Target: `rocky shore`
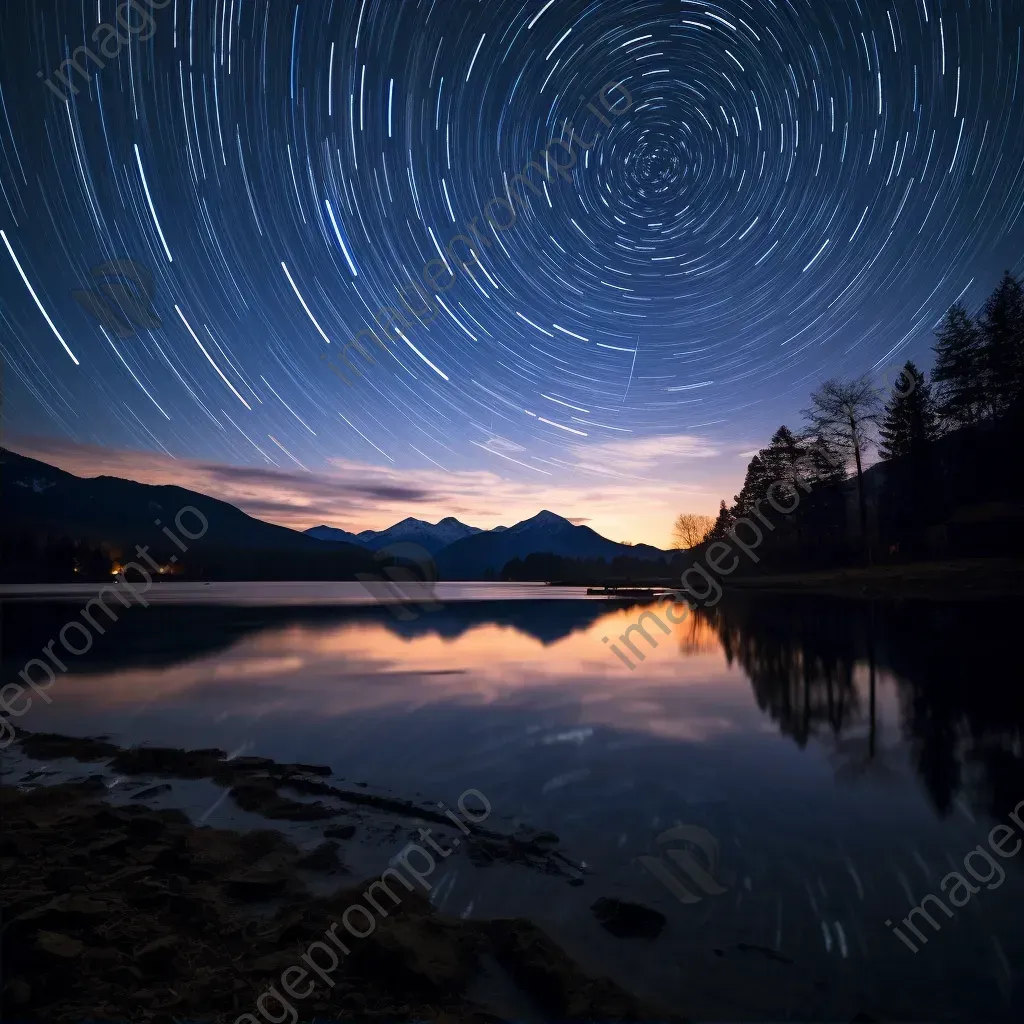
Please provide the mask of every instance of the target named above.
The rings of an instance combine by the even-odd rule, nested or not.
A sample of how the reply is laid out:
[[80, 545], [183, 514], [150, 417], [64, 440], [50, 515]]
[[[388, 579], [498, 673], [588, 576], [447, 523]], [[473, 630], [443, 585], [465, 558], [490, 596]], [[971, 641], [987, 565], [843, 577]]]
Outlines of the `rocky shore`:
[[[427, 822], [452, 825], [436, 808], [331, 785], [328, 766], [281, 764], [263, 758], [227, 757], [223, 751], [119, 747], [106, 741], [19, 732], [17, 745], [25, 756], [44, 761], [71, 758], [84, 764], [81, 779], [48, 785], [0, 785], [0, 888], [4, 958], [2, 1008], [5, 1021], [231, 1021], [255, 1013], [258, 997], [366, 891], [346, 867], [346, 848], [357, 840], [363, 814], [383, 815], [409, 828]], [[402, 902], [381, 919], [369, 937], [353, 942], [329, 986], [321, 984], [300, 1005], [299, 1020], [451, 1021], [680, 1019], [636, 999], [607, 979], [589, 977], [535, 925], [525, 919], [478, 921], [444, 916], [419, 892], [402, 893]], [[179, 810], [146, 806], [175, 779], [212, 779], [241, 807], [273, 821], [323, 822], [323, 841], [312, 850], [302, 850], [273, 827], [242, 832], [200, 826]], [[557, 836], [521, 830], [510, 835], [482, 826], [466, 837], [465, 853], [476, 865], [500, 861], [564, 877], [569, 884], [583, 884], [583, 870], [559, 850]], [[91, 763], [135, 781], [131, 799], [113, 804], [107, 777], [88, 768]], [[337, 885], [326, 897], [308, 881], [314, 877]], [[277, 1021], [293, 1020], [279, 1007], [268, 1004]]]

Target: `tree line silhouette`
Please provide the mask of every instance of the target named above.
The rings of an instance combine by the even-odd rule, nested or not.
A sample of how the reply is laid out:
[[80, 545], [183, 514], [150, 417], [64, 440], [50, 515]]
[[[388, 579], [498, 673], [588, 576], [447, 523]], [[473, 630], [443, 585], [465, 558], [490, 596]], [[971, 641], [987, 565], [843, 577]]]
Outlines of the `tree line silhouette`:
[[[156, 571], [148, 561], [144, 566], [154, 580], [166, 579], [251, 581], [272, 580], [351, 580], [357, 570], [374, 577], [393, 562], [375, 562], [370, 552], [335, 550], [325, 544], [325, 552], [288, 550], [282, 551], [194, 545], [185, 553], [167, 543], [146, 545], [148, 558], [160, 567]], [[50, 533], [45, 527], [36, 528], [0, 521], [0, 582], [21, 583], [108, 583], [129, 562], [140, 564], [132, 548], [119, 542], [98, 541], [89, 537]]]
[[[799, 430], [782, 425], [749, 463], [742, 488], [731, 506], [723, 499], [716, 521], [701, 544], [726, 539], [739, 518], [771, 518], [761, 556], [766, 564], [841, 564], [884, 557], [1016, 553], [1024, 549], [1019, 443], [1024, 423], [1024, 288], [1009, 271], [973, 319], [961, 303], [950, 307], [937, 329], [931, 380], [910, 360], [904, 365], [886, 398], [869, 377], [826, 380], [811, 396]], [[801, 497], [793, 513], [781, 514], [766, 505], [788, 504], [786, 493]], [[874, 449], [880, 458], [873, 466], [866, 463]]]
[[59, 581], [64, 582], [109, 580], [118, 562], [117, 554], [108, 546], [66, 536], [57, 537], [39, 536], [29, 529], [11, 532], [5, 531], [4, 559], [0, 569], [0, 581], [23, 582]]

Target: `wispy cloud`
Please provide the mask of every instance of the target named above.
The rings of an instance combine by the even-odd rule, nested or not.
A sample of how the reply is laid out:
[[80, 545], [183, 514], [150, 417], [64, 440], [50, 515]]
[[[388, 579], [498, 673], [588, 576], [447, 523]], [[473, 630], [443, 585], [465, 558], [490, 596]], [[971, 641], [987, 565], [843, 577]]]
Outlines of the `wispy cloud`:
[[588, 445], [577, 445], [572, 450], [581, 466], [591, 466], [597, 464], [616, 469], [628, 474], [654, 469], [667, 463], [673, 464], [714, 457], [720, 454], [718, 446], [704, 438], [683, 434], [666, 435], [619, 439]]

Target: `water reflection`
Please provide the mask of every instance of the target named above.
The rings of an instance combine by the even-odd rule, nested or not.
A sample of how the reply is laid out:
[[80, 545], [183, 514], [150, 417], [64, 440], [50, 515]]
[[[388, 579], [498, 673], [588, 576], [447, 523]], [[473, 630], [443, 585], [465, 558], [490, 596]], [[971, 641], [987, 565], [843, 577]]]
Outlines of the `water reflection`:
[[813, 736], [830, 743], [841, 757], [847, 776], [888, 776], [887, 749], [879, 741], [879, 678], [892, 679], [899, 707], [896, 724], [909, 747], [911, 759], [939, 814], [950, 814], [958, 797], [968, 800], [980, 813], [1002, 817], [1024, 797], [1024, 696], [1019, 685], [1019, 640], [1015, 632], [1022, 608], [1019, 604], [908, 602], [884, 604], [774, 598], [770, 601], [734, 598], [718, 610], [701, 614], [716, 630], [727, 659], [741, 665], [763, 710], [801, 747]]
[[[618, 634], [637, 618], [638, 606], [590, 601], [527, 601], [454, 603], [416, 620], [401, 621], [379, 607], [298, 610], [176, 606], [131, 610], [118, 625], [118, 634], [99, 637], [92, 651], [69, 663], [71, 679], [53, 688], [61, 697], [43, 711], [59, 719], [71, 714], [100, 722], [104, 713], [140, 707], [201, 705], [203, 716], [313, 715], [319, 720], [370, 712], [401, 713], [447, 703], [497, 706], [514, 702], [575, 709], [590, 721], [665, 736], [694, 739], [711, 730], [729, 728], [728, 716], [704, 714], [680, 689], [689, 685], [704, 690], [717, 687], [715, 701], [721, 707], [732, 702], [754, 720], [739, 674], [727, 666], [713, 625], [696, 616], [676, 628], [674, 639], [686, 659], [652, 659], [639, 676], [630, 677], [599, 639]], [[68, 617], [66, 606], [7, 605], [6, 625], [15, 642], [4, 649], [5, 676], [34, 654]], [[178, 742], [197, 742], [191, 734]]]
[[[620, 636], [643, 609], [592, 601], [491, 600], [455, 603], [407, 622], [380, 608], [175, 606], [134, 609], [101, 638], [21, 721], [26, 727], [79, 734], [110, 732], [120, 741], [244, 750], [284, 760], [328, 763], [341, 775], [407, 796], [451, 797], [472, 785], [487, 793], [498, 816], [556, 830], [571, 855], [590, 864], [594, 878], [581, 890], [517, 876], [473, 891], [474, 914], [532, 915], [589, 965], [697, 1019], [818, 1019], [1011, 1020], [1020, 1017], [1018, 965], [1024, 962], [1024, 857], [1007, 862], [1007, 883], [983, 905], [977, 901], [916, 956], [895, 940], [883, 921], [900, 917], [1024, 798], [1024, 705], [1015, 658], [1018, 606], [941, 603], [894, 604], [736, 595], [674, 627], [631, 673], [601, 640]], [[680, 823], [701, 829], [720, 843], [722, 895], [683, 906], [639, 863], [662, 833]], [[3, 681], [11, 680], [72, 614], [68, 605], [5, 604]], [[659, 909], [671, 923], [654, 944], [617, 940], [596, 926], [588, 908], [597, 896], [616, 896]]]
[[[69, 660], [69, 672], [54, 688], [59, 695], [51, 717], [63, 721], [62, 706], [103, 725], [103, 710], [195, 704], [207, 715], [263, 717], [281, 711], [325, 717], [412, 709], [453, 702], [496, 705], [533, 700], [572, 709], [575, 718], [660, 737], [694, 740], [725, 731], [758, 729], [745, 693], [748, 683], [759, 709], [801, 750], [813, 741], [828, 751], [838, 781], [891, 782], [906, 753], [940, 815], [949, 815], [959, 798], [980, 812], [1000, 818], [1015, 806], [1024, 790], [1024, 694], [1014, 680], [1019, 606], [925, 602], [890, 604], [733, 595], [713, 610], [700, 610], [672, 629], [631, 673], [602, 644], [634, 623], [643, 606], [592, 601], [494, 600], [456, 602], [408, 622], [379, 607], [261, 607], [170, 605], [128, 611], [84, 656]], [[4, 623], [3, 678], [10, 681], [70, 616], [69, 604], [4, 602]]]

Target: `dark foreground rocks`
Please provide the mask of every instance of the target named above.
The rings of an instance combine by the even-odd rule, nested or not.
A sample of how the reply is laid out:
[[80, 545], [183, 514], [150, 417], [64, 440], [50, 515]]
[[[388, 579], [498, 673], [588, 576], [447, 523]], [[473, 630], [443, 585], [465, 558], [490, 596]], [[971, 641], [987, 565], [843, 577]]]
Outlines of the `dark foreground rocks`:
[[[276, 831], [236, 832], [193, 826], [183, 813], [131, 804], [115, 807], [105, 802], [106, 786], [100, 778], [25, 791], [0, 786], [0, 880], [4, 960], [2, 1018], [13, 1021], [231, 1021], [255, 1010], [256, 999], [328, 931], [354, 903], [363, 903], [368, 881], [325, 898], [313, 897], [302, 881], [303, 871], [344, 872], [341, 844], [334, 840], [305, 855]], [[608, 980], [588, 977], [537, 927], [524, 919], [474, 922], [440, 916], [418, 892], [401, 891], [401, 900], [365, 939], [353, 939], [331, 980], [296, 1003], [300, 1019], [491, 1021], [502, 1019], [479, 993], [483, 964], [497, 964], [546, 1020], [668, 1020], [664, 1012], [640, 1002]], [[193, 761], [180, 767], [191, 773], [200, 767]]]
[[[103, 737], [70, 737], [57, 734], [30, 732], [10, 723], [23, 753], [36, 760], [51, 761], [65, 758], [88, 764], [99, 763], [123, 777], [206, 779], [229, 790], [230, 797], [240, 808], [272, 821], [310, 822], [349, 819], [363, 811], [421, 823], [426, 822], [451, 827], [452, 822], [432, 801], [415, 802], [338, 786], [325, 780], [333, 774], [329, 766], [277, 762], [269, 758], [245, 756], [231, 758], [219, 748], [187, 749], [152, 747], [119, 748]], [[564, 876], [579, 885], [586, 871], [558, 849], [558, 837], [552, 833], [522, 828], [510, 835], [476, 824], [466, 842], [465, 851], [477, 865], [497, 861], [518, 863], [543, 873]], [[324, 829], [326, 838], [349, 838], [354, 826], [347, 820]], [[136, 794], [132, 799], [143, 799], [171, 789], [163, 783]]]

